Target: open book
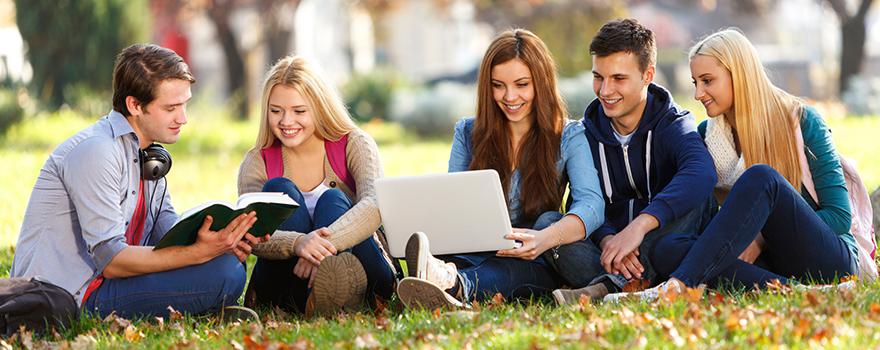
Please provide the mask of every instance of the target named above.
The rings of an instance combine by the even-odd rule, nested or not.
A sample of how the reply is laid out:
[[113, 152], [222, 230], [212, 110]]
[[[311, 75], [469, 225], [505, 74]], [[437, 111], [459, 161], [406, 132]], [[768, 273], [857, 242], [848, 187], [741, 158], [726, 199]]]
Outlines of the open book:
[[176, 245], [186, 246], [196, 242], [199, 229], [208, 215], [212, 216], [214, 220], [210, 230], [217, 231], [222, 229], [238, 215], [252, 211], [256, 211], [257, 220], [248, 232], [257, 237], [273, 233], [300, 205], [285, 194], [280, 192], [254, 192], [241, 195], [235, 205], [222, 201], [209, 201], [183, 212], [173, 226], [156, 245], [154, 250]]

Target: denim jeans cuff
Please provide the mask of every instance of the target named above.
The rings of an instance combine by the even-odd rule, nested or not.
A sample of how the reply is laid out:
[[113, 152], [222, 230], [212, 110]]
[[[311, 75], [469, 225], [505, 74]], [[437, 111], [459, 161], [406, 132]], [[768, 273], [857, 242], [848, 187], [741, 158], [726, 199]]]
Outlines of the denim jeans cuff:
[[592, 280], [588, 285], [592, 285], [600, 283], [604, 283], [607, 281], [611, 282], [617, 289], [617, 291], [622, 291], [626, 283], [626, 279], [622, 275], [610, 274], [602, 274]]

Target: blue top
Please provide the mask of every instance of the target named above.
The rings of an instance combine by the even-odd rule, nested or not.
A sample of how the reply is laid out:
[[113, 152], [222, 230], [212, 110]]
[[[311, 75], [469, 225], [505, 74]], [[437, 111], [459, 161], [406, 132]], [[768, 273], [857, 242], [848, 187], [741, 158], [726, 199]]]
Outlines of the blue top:
[[713, 161], [696, 129], [696, 124], [691, 114], [674, 103], [671, 95], [662, 87], [652, 83], [648, 88], [646, 107], [641, 119], [628, 144], [623, 146], [614, 135], [614, 130], [599, 101], [595, 100], [587, 107], [583, 121], [596, 169], [600, 172], [606, 204], [605, 223], [590, 237], [597, 245], [605, 236], [619, 233], [637, 216], [642, 213], [650, 214], [657, 219], [661, 228], [683, 216], [704, 203], [712, 194], [717, 179]]
[[[34, 277], [61, 287], [73, 295], [79, 305], [82, 301], [83, 293], [88, 285], [127, 244], [124, 235], [137, 203], [141, 168], [139, 162], [139, 141], [132, 127], [120, 113], [114, 111], [68, 139], [54, 150], [43, 166], [34, 186], [22, 224], [10, 275], [14, 277]], [[145, 221], [141, 245], [155, 245], [178, 218], [171, 204], [170, 194], [165, 191], [165, 181], [144, 181], [144, 203], [151, 203]], [[165, 193], [164, 200], [149, 198], [154, 193], [158, 195]]]
[[[601, 225], [603, 220], [604, 204], [602, 199], [596, 170], [592, 165], [592, 157], [584, 133], [584, 128], [582, 124], [571, 120], [564, 128], [562, 136], [560, 157], [557, 162], [557, 168], [560, 174], [560, 187], [564, 187], [567, 181], [570, 188], [570, 201], [567, 214], [577, 215], [585, 225], [586, 237]], [[471, 136], [474, 122], [474, 118], [464, 118], [455, 124], [453, 141], [448, 166], [448, 172], [468, 171], [472, 158], [472, 149]], [[520, 172], [517, 168], [512, 174], [508, 191], [508, 208], [511, 221], [515, 226], [522, 225], [522, 207], [520, 203]]]
[[[801, 194], [805, 200], [815, 211], [818, 217], [828, 225], [834, 233], [847, 244], [854, 257], [858, 257], [858, 250], [855, 239], [850, 231], [852, 220], [852, 214], [842, 166], [840, 162], [840, 157], [834, 146], [830, 131], [820, 115], [813, 107], [805, 106], [801, 115], [800, 124], [809, 169], [811, 173], [819, 203], [817, 204], [802, 185]], [[699, 133], [705, 139], [706, 127], [706, 120], [699, 125]]]

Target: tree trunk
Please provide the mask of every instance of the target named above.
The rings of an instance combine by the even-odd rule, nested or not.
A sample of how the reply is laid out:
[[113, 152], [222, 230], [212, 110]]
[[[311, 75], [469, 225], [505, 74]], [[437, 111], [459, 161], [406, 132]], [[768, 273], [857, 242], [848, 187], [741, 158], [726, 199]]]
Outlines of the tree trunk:
[[215, 2], [213, 9], [208, 10], [208, 15], [214, 24], [216, 29], [217, 38], [220, 43], [223, 50], [228, 80], [228, 102], [231, 107], [236, 118], [243, 120], [247, 119], [248, 112], [249, 108], [248, 104], [245, 66], [243, 58], [237, 45], [235, 36], [229, 23], [229, 19], [232, 9], [232, 2]]
[[849, 82], [853, 76], [861, 72], [865, 54], [866, 32], [866, 17], [873, 0], [861, 0], [858, 8], [855, 14], [851, 16], [847, 13], [845, 1], [841, 1], [829, 0], [830, 5], [836, 13], [841, 24], [841, 46], [838, 91], [839, 96], [842, 96], [849, 87]]

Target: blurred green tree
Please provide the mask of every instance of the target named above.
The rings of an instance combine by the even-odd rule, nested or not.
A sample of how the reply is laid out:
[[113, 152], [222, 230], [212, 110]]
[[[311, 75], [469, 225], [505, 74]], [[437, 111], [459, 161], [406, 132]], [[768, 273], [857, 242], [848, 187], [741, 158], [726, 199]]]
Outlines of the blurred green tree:
[[27, 57], [33, 68], [33, 76], [30, 86], [35, 95], [47, 109], [55, 109], [70, 101], [76, 94], [83, 95], [82, 88], [106, 94], [112, 88], [112, 69], [116, 55], [123, 48], [133, 43], [147, 41], [150, 25], [146, 0], [15, 0], [17, 25], [24, 40], [27, 44]]
[[348, 107], [353, 118], [360, 122], [366, 122], [375, 119], [388, 120], [391, 114], [393, 91], [402, 85], [402, 81], [396, 75], [392, 69], [385, 68], [374, 70], [368, 73], [357, 74], [353, 75], [343, 88], [343, 94], [345, 97], [345, 102]]

